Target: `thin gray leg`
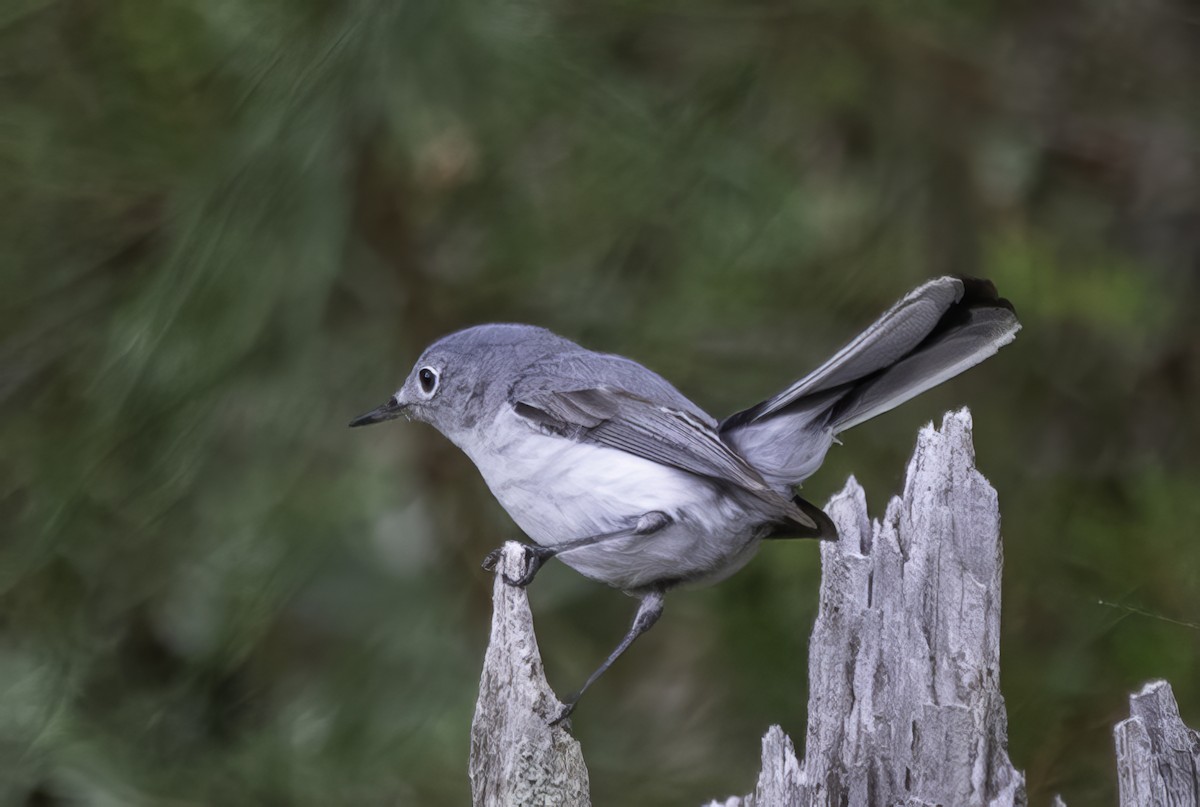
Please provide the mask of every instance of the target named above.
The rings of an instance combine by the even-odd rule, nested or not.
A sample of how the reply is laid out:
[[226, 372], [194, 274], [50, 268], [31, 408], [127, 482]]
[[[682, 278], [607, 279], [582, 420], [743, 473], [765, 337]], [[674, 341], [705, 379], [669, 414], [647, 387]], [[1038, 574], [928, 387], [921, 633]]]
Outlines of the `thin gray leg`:
[[568, 698], [563, 711], [550, 725], [556, 725], [567, 719], [586, 690], [625, 652], [635, 639], [654, 625], [661, 615], [664, 601], [664, 589], [656, 589], [645, 595], [642, 599], [629, 630], [619, 644], [598, 669], [593, 672], [578, 691]]
[[[528, 586], [546, 561], [562, 553], [608, 540], [629, 537], [633, 535], [648, 535], [661, 529], [671, 522], [670, 516], [658, 511], [651, 511], [641, 516], [633, 527], [608, 533], [586, 537], [551, 547], [534, 544], [525, 544], [525, 571], [519, 578], [511, 578], [507, 574], [503, 577], [508, 584], [522, 588]], [[494, 550], [487, 555], [481, 565], [484, 570], [493, 571], [503, 551], [502, 547]]]

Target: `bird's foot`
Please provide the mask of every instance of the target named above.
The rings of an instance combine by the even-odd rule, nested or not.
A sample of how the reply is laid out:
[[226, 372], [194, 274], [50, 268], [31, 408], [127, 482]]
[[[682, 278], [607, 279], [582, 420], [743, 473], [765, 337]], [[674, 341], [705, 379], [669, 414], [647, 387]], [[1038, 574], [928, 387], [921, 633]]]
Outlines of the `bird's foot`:
[[570, 719], [580, 695], [572, 695], [564, 704], [562, 710], [557, 717], [550, 721], [549, 726], [561, 726], [567, 729], [571, 728]]
[[[528, 586], [533, 580], [545, 561], [557, 554], [556, 550], [536, 545], [524, 544], [523, 548], [525, 552], [525, 570], [519, 577], [513, 578], [506, 573], [502, 574], [505, 582], [515, 587], [523, 588]], [[487, 555], [481, 565], [485, 571], [495, 571], [503, 553], [503, 546], [494, 550]]]
[[498, 547], [487, 554], [481, 564], [481, 568], [486, 571], [494, 572], [503, 554], [503, 547]]
[[545, 561], [557, 554], [556, 550], [534, 545], [524, 545], [525, 553], [525, 570], [521, 576], [515, 579], [505, 575], [506, 582], [513, 586], [523, 588], [528, 586], [533, 580]]

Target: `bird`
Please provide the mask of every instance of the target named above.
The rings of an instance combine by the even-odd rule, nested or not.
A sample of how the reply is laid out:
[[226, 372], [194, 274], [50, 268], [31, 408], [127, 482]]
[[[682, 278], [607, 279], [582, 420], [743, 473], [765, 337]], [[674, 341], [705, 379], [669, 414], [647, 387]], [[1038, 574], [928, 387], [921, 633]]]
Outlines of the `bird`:
[[[402, 385], [385, 403], [351, 420], [353, 428], [403, 417], [432, 425], [469, 457], [498, 501], [526, 536], [524, 572], [507, 583], [527, 587], [545, 562], [554, 557], [585, 576], [638, 598], [636, 614], [619, 644], [566, 702], [553, 724], [568, 719], [582, 695], [662, 615], [665, 595], [680, 585], [718, 583], [748, 564], [764, 540], [790, 538], [836, 539], [837, 531], [829, 516], [797, 493], [798, 486], [818, 469], [840, 433], [877, 416], [981, 362], [1013, 340], [1021, 327], [1012, 304], [988, 280], [950, 275], [930, 280], [911, 291], [824, 363], [776, 395], [718, 421], [655, 372], [626, 357], [591, 351], [544, 328], [522, 324], [485, 324], [466, 328], [435, 341], [422, 353]], [[484, 568], [494, 568], [500, 549], [485, 558]]]

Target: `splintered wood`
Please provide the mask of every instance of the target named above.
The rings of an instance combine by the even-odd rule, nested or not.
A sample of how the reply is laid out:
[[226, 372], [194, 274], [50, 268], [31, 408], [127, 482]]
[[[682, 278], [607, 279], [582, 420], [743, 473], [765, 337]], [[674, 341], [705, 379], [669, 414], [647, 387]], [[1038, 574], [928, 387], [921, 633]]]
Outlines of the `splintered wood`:
[[725, 807], [781, 807], [785, 805], [1024, 805], [1024, 779], [1007, 758], [1005, 705], [999, 689], [1000, 582], [1002, 557], [996, 492], [974, 468], [970, 415], [965, 410], [946, 415], [941, 430], [924, 427], [908, 467], [903, 495], [890, 501], [882, 523], [869, 521], [863, 489], [852, 478], [826, 509], [838, 527], [840, 540], [823, 545], [820, 605], [809, 648], [809, 718], [804, 760], [796, 760], [791, 741], [775, 726], [763, 739], [763, 768], [754, 794], [725, 801]]
[[507, 542], [495, 569], [492, 626], [473, 723], [469, 770], [475, 807], [558, 807], [586, 807], [590, 804], [588, 772], [578, 743], [564, 728], [548, 725], [564, 708], [546, 682], [525, 590], [506, 584], [504, 577], [518, 578], [524, 571], [524, 550], [518, 543]]
[[1119, 723], [1114, 730], [1121, 807], [1148, 805], [1155, 807], [1193, 807], [1200, 804], [1200, 734], [1183, 724], [1170, 685], [1164, 681], [1153, 681], [1130, 697], [1130, 718]]

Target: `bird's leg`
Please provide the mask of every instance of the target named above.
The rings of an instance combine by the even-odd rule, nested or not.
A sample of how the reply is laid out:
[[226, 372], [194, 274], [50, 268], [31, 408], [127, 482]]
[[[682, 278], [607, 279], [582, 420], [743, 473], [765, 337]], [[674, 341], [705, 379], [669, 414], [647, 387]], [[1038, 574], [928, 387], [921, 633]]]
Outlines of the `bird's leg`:
[[661, 587], [652, 590], [642, 598], [630, 628], [616, 648], [600, 666], [592, 673], [579, 690], [568, 698], [562, 712], [550, 724], [557, 725], [569, 717], [585, 691], [625, 652], [635, 639], [654, 625], [661, 615], [663, 607], [665, 588]]
[[[632, 528], [587, 537], [549, 547], [536, 544], [524, 544], [525, 556], [525, 571], [519, 578], [512, 578], [505, 574], [504, 579], [508, 584], [518, 587], [527, 587], [545, 562], [559, 554], [607, 540], [649, 534], [662, 528], [671, 522], [670, 516], [658, 511], [651, 511], [640, 516]], [[480, 566], [487, 571], [494, 571], [503, 551], [503, 547], [499, 547], [488, 554]]]

